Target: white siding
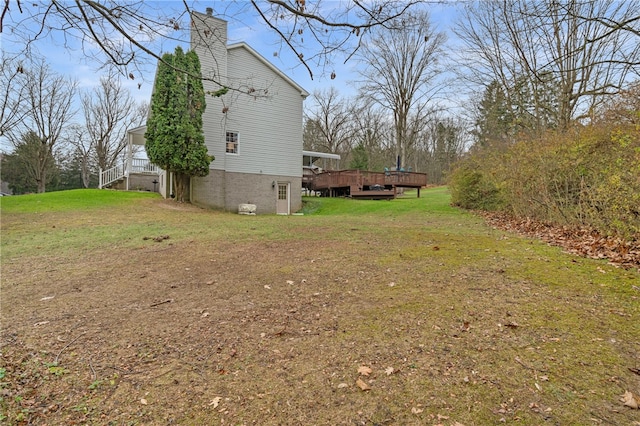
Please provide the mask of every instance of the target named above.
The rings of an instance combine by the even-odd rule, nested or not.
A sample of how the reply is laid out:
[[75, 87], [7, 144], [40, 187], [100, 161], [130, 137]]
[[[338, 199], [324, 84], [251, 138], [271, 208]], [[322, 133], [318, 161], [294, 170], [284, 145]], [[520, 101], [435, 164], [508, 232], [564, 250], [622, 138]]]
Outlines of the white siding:
[[[248, 89], [254, 88], [259, 95], [255, 97], [236, 93], [224, 96], [229, 109], [223, 122], [226, 130], [239, 132], [239, 155], [225, 155], [225, 169], [231, 172], [252, 173], [288, 176], [301, 176], [302, 130], [302, 107], [303, 99], [300, 90], [290, 84], [274, 71], [257, 58], [247, 49], [241, 46], [228, 50], [228, 71], [234, 82]], [[265, 97], [261, 92], [265, 87], [268, 91]], [[219, 145], [224, 146], [224, 138]]]
[[[275, 213], [277, 192], [272, 182], [286, 182], [291, 184], [291, 207], [293, 212], [301, 207], [300, 193], [302, 170], [302, 103], [307, 93], [275, 68], [271, 66], [253, 50], [244, 44], [226, 45], [227, 22], [204, 14], [194, 13], [191, 46], [199, 55], [203, 74], [205, 91], [216, 91], [223, 86], [234, 88], [219, 98], [207, 95], [206, 100], [207, 105], [203, 118], [205, 140], [209, 153], [215, 156], [209, 177], [192, 179], [192, 201], [199, 204], [234, 210], [240, 202], [253, 202], [258, 204], [260, 213]], [[227, 131], [237, 132], [239, 136], [239, 154], [226, 154], [225, 136]], [[214, 78], [217, 83], [206, 81], [207, 77]], [[256, 93], [252, 97], [248, 92]]]

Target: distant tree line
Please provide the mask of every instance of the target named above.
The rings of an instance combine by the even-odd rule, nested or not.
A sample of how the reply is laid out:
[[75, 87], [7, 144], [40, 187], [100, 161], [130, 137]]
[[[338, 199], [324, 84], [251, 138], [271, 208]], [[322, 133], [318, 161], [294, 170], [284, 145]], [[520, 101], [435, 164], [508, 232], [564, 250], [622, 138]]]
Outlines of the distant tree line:
[[0, 136], [9, 142], [13, 149], [2, 155], [0, 178], [16, 194], [78, 188], [98, 187], [98, 170], [110, 168], [122, 161], [127, 144], [126, 130], [143, 124], [147, 120], [147, 104], [136, 103], [132, 96], [122, 85], [116, 73], [111, 72], [101, 78], [99, 84], [91, 90], [79, 91], [78, 82], [55, 73], [42, 59], [21, 61], [3, 56], [0, 71], [0, 85], [3, 89], [1, 101], [3, 105], [0, 123]]

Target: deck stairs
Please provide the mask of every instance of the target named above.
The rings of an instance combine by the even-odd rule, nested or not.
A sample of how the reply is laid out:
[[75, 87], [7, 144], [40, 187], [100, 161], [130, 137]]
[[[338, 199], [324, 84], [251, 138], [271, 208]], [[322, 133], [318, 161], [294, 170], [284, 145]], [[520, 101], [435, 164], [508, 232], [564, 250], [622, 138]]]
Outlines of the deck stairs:
[[128, 166], [127, 162], [126, 162], [106, 170], [100, 170], [99, 177], [99, 188], [104, 188], [112, 186], [115, 183], [124, 181], [130, 174], [159, 175], [163, 172], [163, 170], [146, 159], [133, 158]]

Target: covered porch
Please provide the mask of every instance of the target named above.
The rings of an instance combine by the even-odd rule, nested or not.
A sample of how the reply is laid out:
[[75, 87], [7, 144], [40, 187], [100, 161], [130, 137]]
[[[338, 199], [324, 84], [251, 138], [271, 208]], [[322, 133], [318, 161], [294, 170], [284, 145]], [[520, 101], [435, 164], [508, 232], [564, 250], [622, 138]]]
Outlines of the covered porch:
[[170, 196], [170, 192], [165, 171], [152, 163], [146, 158], [146, 154], [140, 155], [139, 153], [144, 151], [146, 126], [141, 126], [127, 131], [128, 142], [123, 162], [107, 170], [100, 170], [99, 177], [99, 189], [110, 188], [122, 190], [136, 190], [158, 192], [166, 198]]
[[316, 176], [322, 173], [326, 170], [337, 169], [338, 164], [340, 159], [340, 155], [336, 154], [316, 152], [303, 150], [303, 166], [302, 187], [305, 192], [308, 193], [313, 190], [312, 185]]

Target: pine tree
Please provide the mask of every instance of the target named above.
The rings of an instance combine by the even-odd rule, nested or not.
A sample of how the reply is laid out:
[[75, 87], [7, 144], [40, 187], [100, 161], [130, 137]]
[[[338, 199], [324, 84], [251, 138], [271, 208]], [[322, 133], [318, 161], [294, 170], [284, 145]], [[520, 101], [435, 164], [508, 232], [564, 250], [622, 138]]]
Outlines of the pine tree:
[[352, 158], [349, 167], [351, 169], [368, 170], [369, 164], [368, 154], [365, 147], [363, 143], [359, 143], [352, 151]]
[[202, 116], [205, 108], [205, 94], [202, 82], [199, 58], [195, 52], [189, 51], [185, 54], [181, 48], [177, 47], [174, 54], [165, 54], [159, 63], [150, 107], [151, 111], [147, 126], [145, 147], [150, 160], [155, 164], [174, 175], [174, 187], [176, 200], [183, 203], [187, 195], [191, 177], [196, 176], [206, 176], [209, 172], [209, 165], [215, 157], [208, 155], [204, 140]]
[[497, 81], [493, 81], [486, 87], [484, 95], [478, 106], [478, 117], [476, 121], [477, 128], [475, 133], [480, 146], [495, 145], [493, 144], [503, 145], [509, 142], [513, 132], [513, 127], [514, 117], [504, 92]]

